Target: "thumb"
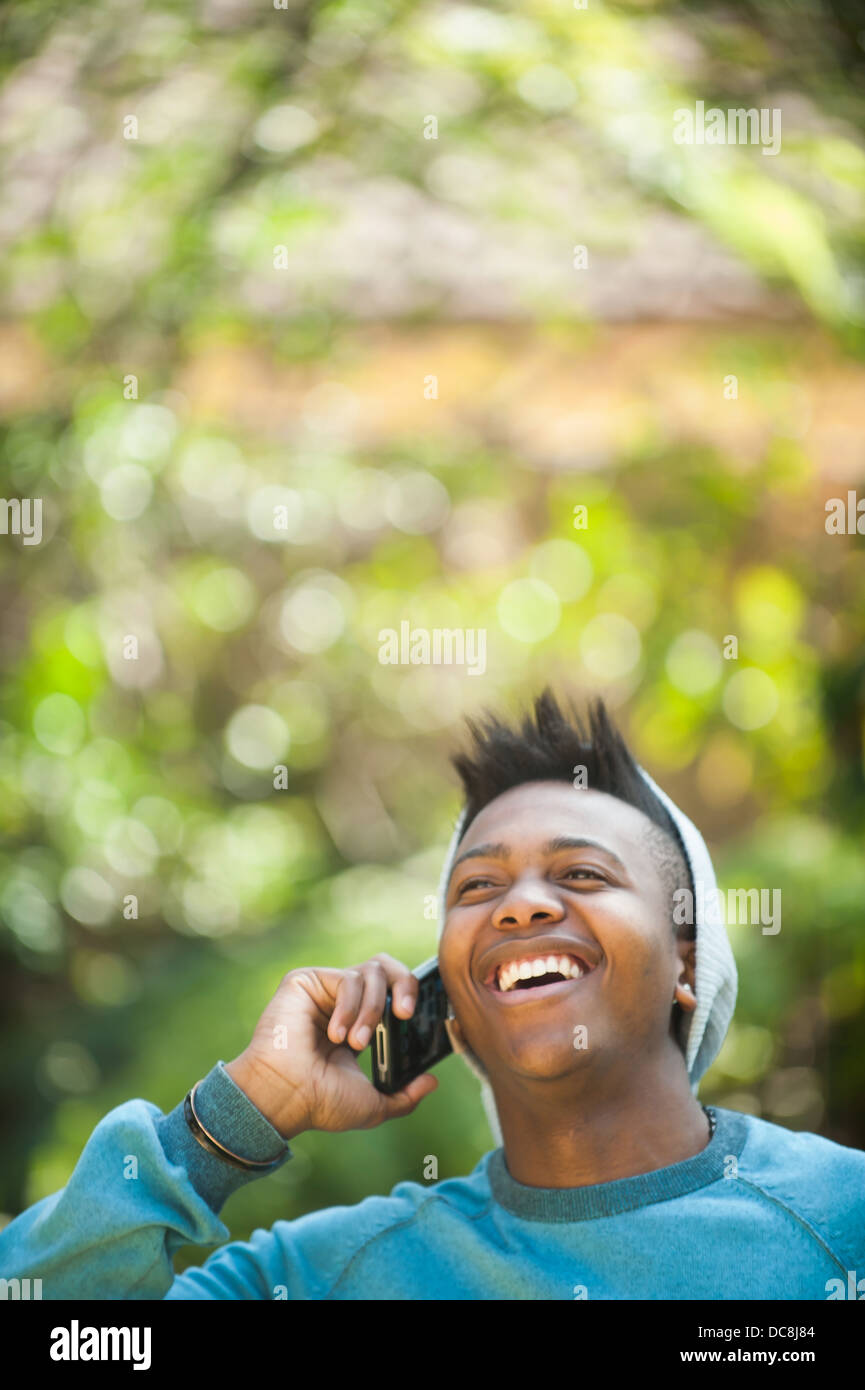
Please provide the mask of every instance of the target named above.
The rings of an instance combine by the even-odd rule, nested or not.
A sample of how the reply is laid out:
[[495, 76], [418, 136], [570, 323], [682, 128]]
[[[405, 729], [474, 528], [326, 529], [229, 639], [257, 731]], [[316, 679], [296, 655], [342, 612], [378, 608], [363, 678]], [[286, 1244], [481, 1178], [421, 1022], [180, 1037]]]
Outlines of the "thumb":
[[438, 1079], [430, 1073], [424, 1073], [392, 1096], [382, 1095], [383, 1108], [382, 1121], [403, 1117], [413, 1112], [422, 1099], [438, 1088]]

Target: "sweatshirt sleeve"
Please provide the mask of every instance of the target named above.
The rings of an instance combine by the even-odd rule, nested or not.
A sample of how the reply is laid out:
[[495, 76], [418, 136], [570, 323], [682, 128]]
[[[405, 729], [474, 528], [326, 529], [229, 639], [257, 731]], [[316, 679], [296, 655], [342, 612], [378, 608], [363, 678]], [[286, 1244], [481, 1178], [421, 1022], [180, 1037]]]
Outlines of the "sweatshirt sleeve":
[[[93, 1130], [64, 1189], [32, 1205], [0, 1231], [0, 1278], [42, 1280], [42, 1299], [163, 1299], [175, 1282], [172, 1258], [180, 1245], [220, 1245], [231, 1235], [218, 1214], [230, 1194], [258, 1177], [223, 1162], [200, 1147], [185, 1122], [182, 1101], [166, 1116], [151, 1102], [135, 1098], [111, 1110]], [[205, 1128], [232, 1152], [254, 1161], [280, 1160], [279, 1167], [292, 1156], [288, 1145], [227, 1073], [221, 1060], [198, 1085], [195, 1108]], [[253, 1287], [238, 1297], [262, 1297]]]

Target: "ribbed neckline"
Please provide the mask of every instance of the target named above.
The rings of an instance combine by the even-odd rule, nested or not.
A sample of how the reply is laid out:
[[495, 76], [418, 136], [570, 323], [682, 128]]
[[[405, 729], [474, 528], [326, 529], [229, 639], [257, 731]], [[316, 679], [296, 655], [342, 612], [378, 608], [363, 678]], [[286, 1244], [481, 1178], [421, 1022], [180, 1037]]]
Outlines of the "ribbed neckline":
[[600, 1184], [570, 1188], [537, 1188], [519, 1183], [508, 1172], [502, 1147], [493, 1151], [489, 1162], [488, 1175], [493, 1196], [499, 1204], [517, 1216], [530, 1220], [550, 1222], [580, 1221], [615, 1215], [681, 1196], [714, 1182], [725, 1175], [725, 1162], [731, 1154], [739, 1157], [747, 1136], [747, 1119], [743, 1114], [710, 1106], [716, 1118], [715, 1133], [705, 1149], [689, 1159], [648, 1173]]

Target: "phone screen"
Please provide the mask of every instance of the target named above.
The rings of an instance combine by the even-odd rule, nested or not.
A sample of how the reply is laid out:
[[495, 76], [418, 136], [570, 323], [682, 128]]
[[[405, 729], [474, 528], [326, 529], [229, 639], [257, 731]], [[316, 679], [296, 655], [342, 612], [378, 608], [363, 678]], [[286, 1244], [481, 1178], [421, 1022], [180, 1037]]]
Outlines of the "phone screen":
[[411, 1019], [400, 1019], [393, 1014], [390, 990], [383, 1016], [374, 1034], [372, 1050], [372, 1079], [376, 1088], [387, 1093], [395, 1092], [448, 1056], [453, 1051], [446, 1026], [449, 1004], [438, 968], [436, 957], [413, 970], [419, 981], [418, 998]]

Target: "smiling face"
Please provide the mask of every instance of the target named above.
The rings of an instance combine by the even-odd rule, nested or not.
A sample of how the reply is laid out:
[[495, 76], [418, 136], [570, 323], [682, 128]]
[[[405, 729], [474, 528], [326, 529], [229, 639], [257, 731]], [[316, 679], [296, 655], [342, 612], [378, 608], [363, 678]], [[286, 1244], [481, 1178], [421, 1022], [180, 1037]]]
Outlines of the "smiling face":
[[[445, 900], [446, 918], [439, 947], [439, 969], [460, 1030], [495, 1086], [511, 1077], [555, 1079], [592, 1068], [599, 1077], [618, 1067], [646, 1068], [674, 1048], [685, 1065], [671, 1032], [671, 1011], [678, 981], [687, 981], [693, 990], [694, 945], [674, 939], [668, 888], [657, 868], [646, 832], [652, 823], [640, 811], [611, 795], [562, 783], [545, 781], [522, 784], [493, 799], [472, 821], [458, 849]], [[568, 969], [571, 978], [551, 980], [551, 971]]]

